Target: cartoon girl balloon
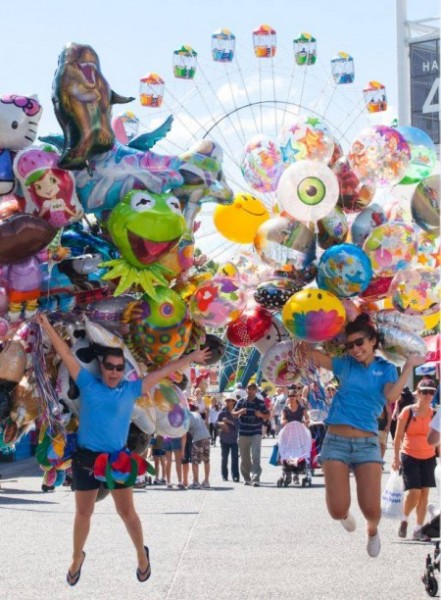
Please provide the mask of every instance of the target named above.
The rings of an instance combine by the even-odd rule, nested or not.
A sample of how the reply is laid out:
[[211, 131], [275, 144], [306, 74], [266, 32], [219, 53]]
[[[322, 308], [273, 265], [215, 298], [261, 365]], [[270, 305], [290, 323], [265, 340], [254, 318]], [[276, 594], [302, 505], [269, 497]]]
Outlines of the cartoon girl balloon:
[[18, 154], [14, 162], [14, 171], [21, 184], [26, 200], [26, 212], [36, 215], [44, 219], [56, 228], [61, 228], [81, 219], [83, 215], [83, 210], [76, 196], [74, 179], [71, 173], [58, 167], [57, 165], [59, 158], [58, 154], [49, 150], [32, 148]]

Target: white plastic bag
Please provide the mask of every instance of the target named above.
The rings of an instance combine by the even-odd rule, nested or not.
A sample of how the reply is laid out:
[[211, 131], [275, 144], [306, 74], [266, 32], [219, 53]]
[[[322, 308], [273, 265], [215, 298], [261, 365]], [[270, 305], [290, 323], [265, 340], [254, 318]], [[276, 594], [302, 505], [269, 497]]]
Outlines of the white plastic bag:
[[387, 482], [386, 487], [382, 494], [381, 503], [382, 513], [383, 517], [394, 519], [402, 519], [402, 507], [404, 495], [403, 488], [403, 480], [398, 471], [392, 471]]

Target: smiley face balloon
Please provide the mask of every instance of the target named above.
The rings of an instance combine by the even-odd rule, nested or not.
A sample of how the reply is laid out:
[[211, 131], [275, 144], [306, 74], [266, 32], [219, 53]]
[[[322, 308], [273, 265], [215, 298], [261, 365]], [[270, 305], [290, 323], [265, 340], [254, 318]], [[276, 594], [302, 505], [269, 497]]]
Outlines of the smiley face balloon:
[[252, 243], [260, 225], [269, 219], [269, 214], [263, 203], [253, 195], [246, 193], [240, 193], [235, 196], [232, 205], [218, 205], [215, 210], [213, 219], [216, 228], [224, 237], [233, 242], [243, 244]]

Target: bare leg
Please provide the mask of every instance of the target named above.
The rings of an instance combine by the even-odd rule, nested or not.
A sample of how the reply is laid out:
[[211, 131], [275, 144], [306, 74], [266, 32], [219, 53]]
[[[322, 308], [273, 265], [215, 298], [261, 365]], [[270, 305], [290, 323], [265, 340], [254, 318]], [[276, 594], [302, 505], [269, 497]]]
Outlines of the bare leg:
[[174, 453], [175, 461], [175, 465], [178, 481], [178, 483], [182, 483], [182, 451], [180, 450], [175, 450]]
[[182, 464], [183, 480], [183, 485], [188, 486], [188, 482], [189, 466], [190, 466], [189, 463], [184, 463], [186, 464]]
[[167, 484], [171, 484], [171, 476], [172, 456], [172, 452], [167, 450], [166, 455], [166, 464], [165, 468], [166, 474], [166, 480]]
[[349, 468], [344, 462], [330, 460], [323, 463], [323, 470], [325, 479], [326, 495], [326, 501], [329, 514], [334, 519], [339, 520], [344, 519], [348, 516], [351, 500], [349, 478]]
[[204, 480], [205, 482], [209, 482], [210, 468], [210, 462], [208, 461], [209, 462], [204, 462]]
[[160, 461], [161, 471], [161, 477], [164, 481], [166, 478], [165, 470], [166, 466], [165, 456], [161, 456], [160, 458], [159, 456]]
[[76, 509], [74, 522], [73, 539], [73, 553], [72, 562], [68, 572], [73, 574], [77, 572], [83, 560], [83, 549], [89, 533], [90, 527], [90, 522], [94, 509], [98, 490], [90, 490], [86, 491], [75, 491], [75, 501]]
[[379, 463], [369, 463], [361, 464], [354, 468], [354, 473], [357, 485], [357, 495], [360, 508], [367, 522], [367, 532], [370, 537], [377, 535], [377, 527], [381, 517], [381, 481], [382, 465]]
[[431, 488], [422, 488], [421, 490], [420, 497], [419, 501], [416, 507], [416, 518], [418, 527], [422, 527], [425, 519], [428, 501], [429, 489]]
[[197, 463], [193, 463], [192, 465], [193, 481], [195, 483], [199, 483], [199, 466]]
[[133, 493], [131, 488], [113, 489], [111, 492], [117, 512], [123, 521], [135, 547], [137, 554], [138, 566], [141, 571], [145, 571], [148, 566], [148, 562], [144, 547], [142, 525], [133, 503]]
[[419, 503], [420, 499], [421, 491], [420, 489], [411, 489], [407, 491], [404, 502], [404, 506], [403, 513], [406, 518], [408, 518], [412, 511], [416, 508]]

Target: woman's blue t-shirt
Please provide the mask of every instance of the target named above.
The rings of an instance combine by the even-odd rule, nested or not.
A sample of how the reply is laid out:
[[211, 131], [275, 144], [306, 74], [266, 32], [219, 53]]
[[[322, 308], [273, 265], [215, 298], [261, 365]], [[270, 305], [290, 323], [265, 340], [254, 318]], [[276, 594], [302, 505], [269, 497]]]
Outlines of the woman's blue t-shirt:
[[376, 356], [373, 362], [366, 366], [351, 357], [332, 358], [332, 370], [339, 380], [339, 387], [334, 397], [325, 424], [330, 425], [348, 425], [366, 431], [377, 433], [378, 429], [377, 417], [381, 414], [386, 401], [383, 391], [385, 384], [397, 381], [398, 377], [396, 367], [382, 358]]
[[130, 381], [123, 380], [116, 388], [110, 388], [86, 370], [82, 368], [77, 378], [76, 383], [81, 393], [78, 438], [78, 445], [94, 451], [105, 452], [112, 452], [121, 450], [126, 446], [131, 416], [136, 399], [142, 395], [142, 380]]

